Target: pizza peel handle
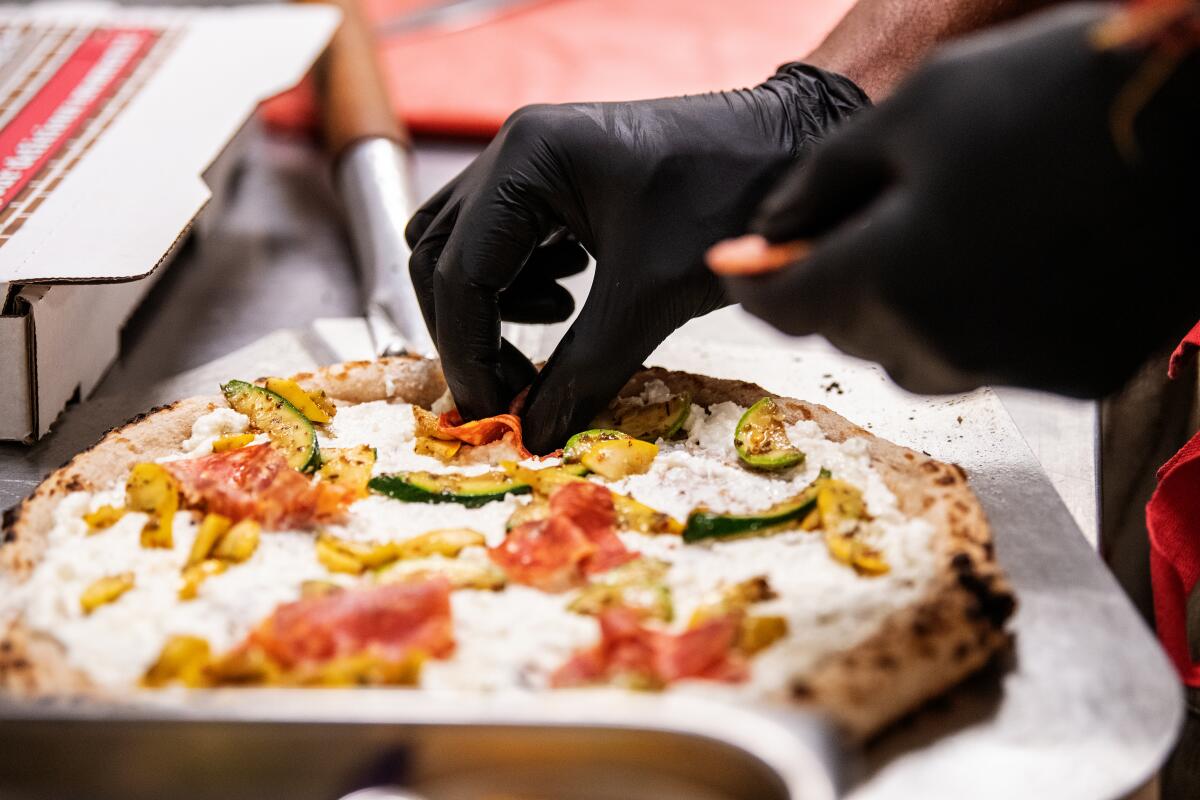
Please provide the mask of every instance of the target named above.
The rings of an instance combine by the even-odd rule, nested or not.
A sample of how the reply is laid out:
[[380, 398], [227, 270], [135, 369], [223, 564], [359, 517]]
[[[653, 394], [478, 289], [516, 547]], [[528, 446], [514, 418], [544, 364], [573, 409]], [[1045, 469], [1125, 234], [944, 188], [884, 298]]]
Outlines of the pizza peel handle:
[[326, 51], [313, 70], [326, 146], [333, 160], [336, 186], [343, 204], [364, 294], [364, 311], [377, 356], [405, 354], [432, 356], [436, 354], [425, 327], [408, 271], [410, 252], [402, 232], [417, 205], [411, 184], [411, 142], [406, 130], [393, 113], [366, 18], [356, 0], [329, 0], [342, 11], [343, 21]]
[[330, 153], [337, 159], [350, 145], [362, 139], [379, 137], [391, 140], [406, 148], [410, 145], [407, 132], [392, 113], [386, 87], [377, 60], [370, 32], [364, 15], [356, 0], [299, 0], [306, 3], [318, 2], [338, 6], [344, 19], [314, 71], [321, 106], [323, 135]]

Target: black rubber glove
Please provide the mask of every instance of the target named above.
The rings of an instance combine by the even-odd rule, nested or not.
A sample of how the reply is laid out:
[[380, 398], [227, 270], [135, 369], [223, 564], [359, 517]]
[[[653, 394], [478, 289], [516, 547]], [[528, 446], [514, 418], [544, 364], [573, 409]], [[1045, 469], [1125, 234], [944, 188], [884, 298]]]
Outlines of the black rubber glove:
[[[560, 447], [566, 436], [583, 428], [666, 336], [688, 320], [727, 304], [719, 282], [703, 265], [703, 253], [714, 241], [743, 230], [768, 185], [830, 127], [869, 102], [849, 80], [805, 65], [791, 63], [759, 87], [750, 90], [638, 102], [532, 106], [514, 114], [482, 155], [416, 213], [405, 232], [413, 250], [411, 270], [428, 326], [436, 342], [451, 391], [464, 418], [471, 419], [506, 411], [515, 394], [533, 382], [523, 410], [527, 446], [536, 453]], [[595, 278], [584, 308], [541, 372], [500, 336], [500, 321], [553, 322], [565, 320], [573, 310], [572, 298], [554, 279], [582, 269], [587, 260], [582, 246], [597, 259]]]
[[[1080, 396], [1099, 396], [1117, 387], [1157, 348], [1177, 341], [1200, 316], [1200, 249], [1195, 231], [1200, 219], [1200, 79], [1194, 53], [1164, 73], [1170, 78], [1144, 102], [1129, 100], [1134, 75], [1149, 75], [1146, 46], [1099, 50], [1092, 42], [1093, 25], [1110, 10], [1103, 6], [1070, 6], [959, 43], [913, 75], [892, 98], [845, 127], [772, 192], [751, 227], [771, 241], [810, 240], [815, 248], [800, 262], [768, 275], [726, 279], [727, 290], [743, 307], [790, 334], [820, 333], [846, 352], [880, 362], [900, 385], [918, 392], [958, 391], [988, 382], [1024, 385]], [[1123, 126], [1126, 119], [1136, 119], [1131, 138]]]

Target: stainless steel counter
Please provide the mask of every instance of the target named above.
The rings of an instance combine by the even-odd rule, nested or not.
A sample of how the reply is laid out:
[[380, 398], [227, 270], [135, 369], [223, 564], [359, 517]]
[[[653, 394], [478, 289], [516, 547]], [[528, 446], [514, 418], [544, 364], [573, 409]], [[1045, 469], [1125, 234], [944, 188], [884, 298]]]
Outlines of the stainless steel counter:
[[[758, 381], [774, 391], [818, 399], [879, 433], [966, 467], [996, 529], [998, 553], [1021, 598], [1014, 657], [889, 733], [861, 754], [863, 771], [852, 792], [854, 798], [1023, 797], [1116, 798], [1151, 776], [1168, 750], [1182, 712], [1173, 676], [1151, 637], [1106, 572], [995, 394], [985, 390], [965, 397], [928, 400], [900, 393], [876, 370], [809, 343], [782, 342], [757, 329], [732, 309], [689, 325], [653, 356], [654, 363]], [[362, 343], [354, 322], [312, 324], [320, 318], [353, 316], [359, 310], [357, 293], [326, 185], [309, 146], [251, 135], [247, 165], [225, 207], [212, 209], [199, 233], [165, 274], [125, 333], [125, 354], [90, 401], [68, 412], [51, 438], [33, 448], [0, 446], [0, 507], [18, 501], [46, 473], [110, 427], [145, 408], [150, 384], [165, 394], [230, 369], [300, 369], [316, 358], [355, 355]], [[420, 150], [416, 176], [423, 191], [431, 192], [471, 157], [472, 147], [427, 144]], [[548, 348], [559, 329], [511, 331], [516, 342], [534, 352]], [[233, 358], [174, 383], [166, 378], [257, 343]], [[300, 332], [261, 340], [282, 327]]]

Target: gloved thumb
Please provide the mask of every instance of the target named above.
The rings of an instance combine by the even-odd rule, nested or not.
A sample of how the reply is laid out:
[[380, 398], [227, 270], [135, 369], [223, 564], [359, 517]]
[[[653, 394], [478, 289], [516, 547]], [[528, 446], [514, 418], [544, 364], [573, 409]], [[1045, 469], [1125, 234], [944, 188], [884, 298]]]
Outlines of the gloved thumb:
[[749, 224], [751, 232], [760, 234], [772, 243], [815, 238], [835, 228], [858, 212], [868, 207], [891, 182], [892, 176], [886, 161], [869, 140], [856, 133], [861, 117], [818, 147], [809, 159], [792, 168], [766, 196]]

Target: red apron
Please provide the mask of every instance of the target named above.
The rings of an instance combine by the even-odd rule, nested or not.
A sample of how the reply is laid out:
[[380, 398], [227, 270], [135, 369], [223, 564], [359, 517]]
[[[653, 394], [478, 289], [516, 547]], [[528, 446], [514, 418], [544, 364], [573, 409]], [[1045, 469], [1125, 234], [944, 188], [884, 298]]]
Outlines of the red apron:
[[[1188, 599], [1200, 580], [1200, 433], [1197, 433], [1179, 452], [1160, 468], [1158, 475], [1159, 483], [1147, 506], [1146, 519], [1150, 544], [1150, 563], [1157, 631], [1163, 646], [1179, 672], [1184, 683], [1192, 687], [1200, 687], [1200, 662], [1192, 660], [1188, 639], [1187, 622]], [[1184, 339], [1171, 357], [1168, 375], [1174, 378], [1185, 360], [1193, 358], [1200, 347], [1200, 322]]]

